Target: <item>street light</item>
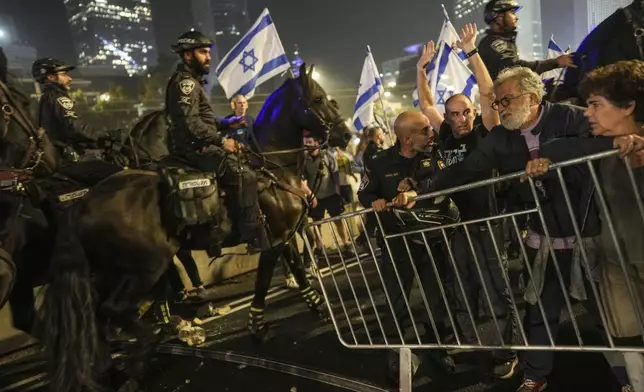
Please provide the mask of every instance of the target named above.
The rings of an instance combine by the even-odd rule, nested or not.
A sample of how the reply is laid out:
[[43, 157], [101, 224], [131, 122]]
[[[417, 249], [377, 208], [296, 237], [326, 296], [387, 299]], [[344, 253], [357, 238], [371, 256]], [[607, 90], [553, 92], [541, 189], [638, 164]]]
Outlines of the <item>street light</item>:
[[318, 81], [320, 79], [320, 75], [317, 71], [313, 71], [312, 78], [313, 80]]
[[391, 81], [388, 83], [388, 87], [392, 88], [396, 86], [396, 82], [395, 81]]
[[102, 93], [104, 94], [100, 94], [98, 98], [99, 98], [99, 101], [104, 102], [109, 102], [111, 97], [109, 93]]
[[391, 96], [391, 92], [387, 91], [385, 91], [384, 94], [384, 96], [388, 98], [389, 97]]
[[1, 39], [5, 38], [6, 34], [4, 30], [0, 29], [0, 39]]

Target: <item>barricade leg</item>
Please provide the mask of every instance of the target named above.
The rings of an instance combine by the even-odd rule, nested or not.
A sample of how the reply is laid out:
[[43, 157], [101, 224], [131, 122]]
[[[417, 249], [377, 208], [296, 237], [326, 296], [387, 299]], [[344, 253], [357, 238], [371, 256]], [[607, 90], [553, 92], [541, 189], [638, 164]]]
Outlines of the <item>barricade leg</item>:
[[630, 352], [623, 353], [626, 365], [626, 368], [633, 391], [638, 392], [644, 392], [644, 356], [640, 353]]
[[408, 348], [400, 348], [399, 351], [399, 369], [400, 375], [399, 382], [400, 392], [412, 392], [412, 379], [414, 371], [413, 367], [412, 358], [412, 351]]

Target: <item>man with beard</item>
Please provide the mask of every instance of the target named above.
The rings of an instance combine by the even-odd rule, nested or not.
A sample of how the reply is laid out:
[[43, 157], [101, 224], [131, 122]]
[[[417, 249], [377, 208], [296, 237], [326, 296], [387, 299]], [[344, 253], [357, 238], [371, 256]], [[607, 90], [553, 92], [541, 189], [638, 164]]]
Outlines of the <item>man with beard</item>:
[[[495, 168], [502, 174], [513, 173], [524, 169], [528, 161], [539, 157], [540, 147], [557, 138], [591, 136], [590, 127], [582, 108], [561, 104], [553, 104], [543, 101], [544, 87], [539, 75], [526, 67], [514, 67], [501, 72], [494, 85], [496, 99], [491, 106], [500, 113], [501, 125], [493, 128], [489, 134], [463, 162], [438, 173], [433, 184], [433, 190], [453, 187], [477, 180], [479, 176]], [[592, 291], [585, 287], [589, 282], [581, 277], [580, 287], [575, 287], [571, 278], [573, 266], [579, 262], [576, 249], [574, 228], [568, 212], [563, 191], [557, 178], [535, 181], [545, 227], [539, 216], [534, 214], [529, 217], [528, 235], [525, 241], [528, 259], [525, 268], [530, 268], [535, 281], [526, 283], [525, 299], [527, 303], [524, 324], [530, 346], [550, 346], [548, 328], [556, 341], [561, 310], [565, 305], [565, 294], [561, 288], [545, 234], [547, 228], [561, 274], [564, 280], [563, 285], [573, 292]], [[584, 186], [569, 187], [570, 199], [576, 201], [574, 215], [582, 220], [578, 223], [583, 239], [596, 237], [600, 231], [598, 212], [593, 200], [592, 185], [584, 171], [586, 167], [571, 167], [564, 170], [564, 176], [567, 184], [588, 184]], [[553, 351], [526, 351], [522, 359], [524, 367], [524, 379], [517, 392], [539, 392], [547, 387], [547, 378], [553, 367]], [[625, 149], [632, 141], [632, 135], [613, 138], [613, 148]], [[535, 205], [528, 185], [524, 183], [520, 193], [523, 203]], [[597, 314], [595, 298], [590, 294], [586, 304], [589, 312]], [[539, 300], [543, 307], [547, 320], [543, 320], [539, 307]], [[524, 272], [524, 278], [529, 278], [530, 274]]]
[[490, 26], [479, 45], [481, 56], [493, 80], [495, 80], [500, 71], [508, 67], [517, 66], [527, 67], [539, 74], [558, 68], [569, 67], [575, 67], [571, 54], [560, 55], [557, 59], [533, 61], [520, 60], [516, 42], [518, 19], [516, 14], [521, 8], [516, 0], [491, 0], [485, 6], [485, 22]]
[[32, 65], [32, 76], [39, 83], [43, 85], [43, 93], [40, 99], [37, 118], [39, 127], [44, 128], [53, 144], [57, 147], [63, 159], [61, 170], [62, 173], [86, 184], [93, 184], [106, 177], [121, 170], [119, 167], [103, 160], [90, 150], [99, 148], [98, 142], [102, 140], [112, 140], [121, 141], [121, 131], [102, 131], [93, 128], [79, 119], [69, 92], [72, 79], [68, 72], [76, 68], [55, 58], [43, 58], [35, 61]]
[[[432, 178], [431, 174], [442, 166], [442, 162], [437, 160], [436, 151], [431, 149], [435, 134], [426, 117], [422, 113], [408, 111], [400, 114], [395, 121], [394, 128], [397, 138], [396, 144], [390, 148], [377, 153], [367, 164], [357, 197], [365, 208], [372, 208], [377, 212], [384, 230], [388, 233], [395, 233], [406, 229], [401, 227], [400, 221], [387, 206], [388, 201], [399, 207], [408, 206], [409, 197], [401, 188], [408, 178], [421, 177]], [[411, 241], [404, 241], [400, 237], [387, 240], [388, 249], [385, 245], [383, 236], [387, 233], [378, 232], [378, 244], [383, 249], [381, 267], [384, 284], [393, 312], [392, 317], [403, 335], [412, 327], [413, 320], [406, 306], [415, 280], [414, 265], [427, 299], [439, 332], [441, 333], [442, 317], [445, 313], [433, 268], [425, 246]], [[434, 364], [444, 373], [451, 374], [454, 370], [454, 363], [445, 350], [431, 349], [427, 354]], [[399, 366], [396, 353], [392, 351], [389, 360], [390, 377], [395, 380]], [[423, 320], [427, 336], [423, 343], [433, 343], [437, 341], [431, 326], [427, 320]], [[388, 329], [387, 336], [390, 343], [399, 341], [400, 335]], [[443, 257], [433, 253], [440, 273]], [[405, 342], [417, 341], [416, 337], [405, 336]], [[432, 252], [441, 251], [433, 247]], [[448, 203], [450, 198], [444, 198]]]
[[189, 161], [201, 170], [216, 173], [222, 185], [226, 190], [230, 199], [237, 204], [238, 228], [242, 242], [248, 243], [248, 253], [259, 252], [267, 248], [267, 240], [264, 228], [260, 222], [257, 189], [257, 179], [254, 170], [236, 155], [236, 143], [234, 139], [223, 137], [219, 131], [243, 126], [243, 119], [236, 117], [225, 119], [216, 119], [203, 86], [205, 79], [210, 70], [211, 50], [214, 41], [197, 31], [183, 33], [172, 47], [182, 60], [168, 83], [166, 94], [166, 110], [171, 122], [170, 136], [172, 153], [186, 157]]
[[[461, 39], [458, 44], [466, 53], [479, 86], [481, 110], [480, 117], [469, 97], [463, 94], [455, 94], [445, 101], [445, 115], [435, 108], [425, 70], [435, 53], [434, 42], [430, 41], [424, 49], [417, 65], [417, 83], [420, 108], [435, 129], [440, 129], [439, 134], [446, 135], [440, 144], [443, 161], [447, 167], [457, 165], [473, 152], [486, 136], [489, 130], [500, 124], [499, 115], [491, 106], [494, 99], [493, 82], [475, 46], [477, 31], [475, 24], [468, 24], [461, 30]], [[491, 234], [485, 222], [458, 228], [451, 242], [451, 248], [465, 292], [455, 287], [450, 289], [454, 296], [456, 318], [466, 344], [478, 344], [476, 328], [469, 316], [468, 307], [477, 315], [479, 293], [485, 284], [490, 297], [491, 308], [484, 304], [485, 313], [496, 318], [501, 336], [494, 332], [491, 341], [483, 343], [493, 345], [511, 344], [512, 335], [512, 315], [503, 278], [507, 265], [507, 259], [503, 251], [501, 261], [497, 256]], [[482, 219], [498, 214], [494, 186], [477, 188], [453, 194], [452, 198], [458, 207], [463, 221]], [[494, 366], [492, 374], [495, 378], [507, 379], [513, 376], [517, 362], [516, 355], [506, 350], [494, 351]], [[494, 237], [498, 244], [503, 244], [503, 233], [497, 221], [492, 226]], [[484, 180], [493, 177], [493, 170], [482, 173], [476, 180]], [[471, 253], [465, 230], [467, 230], [475, 253]], [[476, 264], [481, 266], [482, 282], [477, 271]], [[455, 284], [456, 280], [451, 279], [450, 283]]]

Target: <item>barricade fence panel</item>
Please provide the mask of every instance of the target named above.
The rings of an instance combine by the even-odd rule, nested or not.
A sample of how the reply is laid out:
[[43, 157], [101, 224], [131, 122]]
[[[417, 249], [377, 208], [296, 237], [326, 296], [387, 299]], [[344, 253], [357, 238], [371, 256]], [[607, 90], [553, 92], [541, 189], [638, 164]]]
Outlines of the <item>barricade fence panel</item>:
[[[395, 208], [379, 213], [370, 208], [311, 223], [308, 227], [321, 237], [321, 228], [326, 224], [335, 246], [333, 250], [321, 249], [321, 255], [314, 256], [315, 243], [305, 238], [306, 248], [318, 269], [328, 267], [329, 273], [318, 277], [339, 341], [348, 348], [381, 349], [449, 348], [496, 350], [644, 351], [641, 337], [644, 333], [644, 260], [638, 258], [644, 245], [644, 208], [642, 200], [644, 189], [644, 168], [632, 169], [625, 160], [623, 166], [628, 178], [624, 200], [634, 200], [628, 222], [637, 217], [637, 227], [625, 224], [624, 216], [615, 216], [615, 192], [624, 190], [609, 189], [609, 198], [598, 168], [604, 161], [620, 159], [611, 151], [551, 165], [548, 175], [540, 178], [523, 178], [522, 172], [418, 196], [414, 201], [434, 200], [429, 209], [456, 192], [511, 183], [525, 189], [528, 203], [521, 208], [507, 209], [493, 216], [441, 225]], [[367, 219], [373, 219], [378, 229], [377, 242], [361, 246], [354, 241], [360, 231], [367, 231]], [[557, 340], [559, 326], [567, 323], [574, 332], [574, 339]], [[350, 244], [339, 243], [338, 221], [349, 234]], [[517, 257], [508, 257], [508, 244], [515, 244]], [[634, 242], [631, 230], [639, 231], [641, 240]], [[419, 211], [415, 205], [410, 212]]]

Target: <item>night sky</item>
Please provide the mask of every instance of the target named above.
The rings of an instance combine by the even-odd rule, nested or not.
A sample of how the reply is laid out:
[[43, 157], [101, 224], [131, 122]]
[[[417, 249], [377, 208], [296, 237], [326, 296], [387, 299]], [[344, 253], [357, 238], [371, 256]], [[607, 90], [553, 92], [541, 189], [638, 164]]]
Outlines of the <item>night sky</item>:
[[[316, 64], [324, 77], [332, 76], [338, 85], [353, 85], [358, 81], [365, 53], [365, 45], [369, 44], [378, 64], [385, 60], [405, 55], [403, 48], [410, 44], [437, 37], [442, 23], [441, 1], [431, 0], [279, 0], [248, 0], [251, 23], [258, 17], [264, 7], [268, 8], [272, 15], [287, 53], [291, 55], [294, 43], [300, 45], [300, 54], [304, 61]], [[66, 18], [63, 0], [0, 0], [0, 11], [13, 17], [18, 27], [21, 38], [37, 48], [39, 57], [49, 56], [61, 58], [66, 61], [75, 62], [76, 56]], [[181, 0], [151, 0], [157, 44], [160, 52], [166, 50], [180, 31], [172, 26], [173, 15], [181, 11]], [[444, 0], [445, 5], [449, 8], [451, 0]]]

